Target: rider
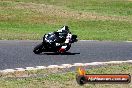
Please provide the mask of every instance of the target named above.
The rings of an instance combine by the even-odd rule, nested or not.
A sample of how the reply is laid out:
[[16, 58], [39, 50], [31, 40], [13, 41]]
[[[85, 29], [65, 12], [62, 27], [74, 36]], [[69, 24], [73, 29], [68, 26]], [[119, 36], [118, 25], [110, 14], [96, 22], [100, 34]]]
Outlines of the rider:
[[[67, 49], [72, 36], [71, 32], [69, 31], [69, 27], [67, 26], [63, 26], [59, 31], [58, 29], [56, 33], [59, 37], [61, 41], [62, 40], [63, 41], [64, 39], [64, 42], [62, 43], [64, 43], [60, 49], [59, 52], [64, 52], [66, 49], [66, 47]], [[60, 44], [58, 43], [56, 43], [56, 46]]]

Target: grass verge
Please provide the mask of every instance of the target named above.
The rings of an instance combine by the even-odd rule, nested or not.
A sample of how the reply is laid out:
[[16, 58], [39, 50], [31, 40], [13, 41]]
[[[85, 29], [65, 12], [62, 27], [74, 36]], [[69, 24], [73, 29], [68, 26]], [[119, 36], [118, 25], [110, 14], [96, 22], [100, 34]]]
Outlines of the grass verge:
[[12, 40], [16, 39], [23, 40], [28, 40], [28, 39], [32, 40], [41, 39], [44, 34], [58, 29], [63, 25], [69, 25], [71, 30], [73, 33], [78, 35], [79, 39], [90, 40], [109, 40], [122, 41], [127, 40], [131, 41], [132, 39], [132, 9], [132, 2], [129, 0], [99, 0], [101, 1], [95, 0], [77, 0], [79, 1], [71, 0], [63, 0], [65, 1], [57, 0], [6, 0], [0, 0], [0, 40]]
[[[41, 88], [74, 88], [72, 87], [79, 88], [123, 88], [127, 87], [125, 88], [130, 88], [132, 87], [132, 83], [128, 84], [87, 84], [83, 86], [78, 85], [76, 82], [75, 77], [76, 73], [74, 72], [70, 72], [70, 71], [63, 73], [61, 73], [57, 74], [56, 75], [56, 71], [58, 73], [58, 71], [60, 72], [60, 70], [54, 70], [53, 69], [51, 70], [46, 70], [32, 71], [28, 72], [31, 76], [31, 74], [35, 74], [37, 75], [33, 77], [29, 76], [31, 77], [12, 77], [8, 75], [8, 77], [6, 76], [1, 76], [0, 81], [0, 88], [38, 88], [36, 87]], [[132, 64], [122, 64], [118, 65], [111, 65], [96, 67], [92, 67], [92, 68], [87, 70], [87, 73], [90, 74], [128, 74], [128, 72], [131, 76], [132, 74]], [[38, 74], [40, 75], [41, 74], [46, 74], [44, 75], [40, 77], [39, 78]]]

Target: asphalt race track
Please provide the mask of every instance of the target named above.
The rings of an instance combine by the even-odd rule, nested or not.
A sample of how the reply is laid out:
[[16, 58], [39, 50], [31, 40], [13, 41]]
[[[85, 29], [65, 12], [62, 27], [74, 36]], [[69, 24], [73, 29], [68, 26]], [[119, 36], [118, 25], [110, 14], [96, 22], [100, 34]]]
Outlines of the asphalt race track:
[[131, 60], [132, 58], [132, 42], [117, 42], [99, 41], [80, 41], [76, 43], [74, 43], [68, 53], [61, 55], [60, 55], [53, 53], [43, 53], [39, 55], [35, 55], [32, 51], [32, 50], [35, 46], [41, 42], [42, 41], [27, 41], [16, 41], [18, 40], [10, 41], [2, 41], [1, 39], [0, 44], [0, 70], [6, 69], [19, 68], [31, 67], [38, 66], [58, 65], [65, 64], [82, 63], [86, 63], [102, 61], [108, 61], [127, 60]]

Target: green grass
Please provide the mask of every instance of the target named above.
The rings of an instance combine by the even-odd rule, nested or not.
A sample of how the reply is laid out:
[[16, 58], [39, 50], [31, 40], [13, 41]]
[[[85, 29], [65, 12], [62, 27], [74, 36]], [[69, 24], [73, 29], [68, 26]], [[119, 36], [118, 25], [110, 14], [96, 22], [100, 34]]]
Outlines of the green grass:
[[[73, 28], [75, 32], [76, 33], [78, 34], [80, 38], [84, 39], [95, 40], [117, 40], [115, 41], [120, 40], [131, 40], [132, 35], [131, 37], [132, 32], [130, 28], [132, 28], [132, 25], [127, 23], [115, 21], [78, 21], [80, 22], [76, 22], [70, 25], [72, 26], [75, 26], [77, 23], [78, 25], [77, 24], [76, 29], [74, 27]], [[77, 29], [80, 29], [80, 32], [79, 30], [75, 30]]]
[[23, 40], [29, 39], [34, 40], [43, 38], [43, 34], [54, 31], [60, 28], [61, 26], [66, 25], [70, 26], [70, 28], [73, 33], [78, 35], [79, 39], [84, 39], [89, 40], [87, 39], [94, 40], [112, 40], [117, 41], [132, 40], [132, 2], [127, 0], [75, 0], [63, 0], [65, 1], [59, 0], [5, 0], [7, 1], [0, 0], [0, 39], [3, 40], [12, 40], [16, 39]]
[[0, 39], [6, 39], [10, 40], [17, 39], [21, 40], [28, 39], [41, 39], [41, 38], [43, 35], [44, 34], [48, 32], [50, 32], [50, 30], [52, 30], [53, 27], [54, 29], [54, 26], [52, 26], [52, 28], [50, 27], [50, 25], [42, 24], [44, 25], [35, 24], [37, 25], [27, 24], [22, 23], [24, 24], [20, 23], [22, 24], [16, 23], [10, 23], [2, 22], [4, 23], [0, 23], [1, 28], [0, 33]]
[[[76, 22], [68, 22], [73, 33], [77, 34], [79, 37], [79, 39], [99, 40], [128, 40], [132, 40], [132, 32], [130, 28], [132, 28], [132, 25], [127, 23], [122, 22], [118, 22], [116, 25], [117, 21], [78, 21]], [[49, 26], [51, 25], [43, 24], [37, 24], [31, 25], [33, 24], [28, 24], [20, 23], [22, 24], [16, 23], [10, 23], [2, 22], [4, 23], [0, 23], [1, 29], [0, 35], [0, 39], [21, 39], [41, 39], [42, 35], [51, 31], [55, 31], [59, 26], [57, 25]]]
[[[79, 88], [126, 88], [124, 87], [128, 88], [132, 88], [129, 86], [132, 86], [132, 83], [128, 84], [86, 84], [83, 86], [78, 85], [75, 79], [76, 79], [75, 76], [76, 78], [76, 73], [74, 72], [68, 72], [61, 74], [62, 73], [56, 74], [52, 74], [51, 72], [55, 70], [51, 70], [51, 71], [47, 73], [48, 72], [44, 70], [40, 70], [38, 71], [33, 71], [29, 73], [32, 74], [46, 74], [47, 76], [38, 77], [37, 75], [34, 77], [21, 78], [17, 77], [1, 77], [0, 80], [0, 88], [74, 88], [72, 87]], [[120, 65], [113, 65], [103, 66], [99, 68], [100, 67], [94, 67], [90, 69], [87, 70], [87, 74], [128, 74], [132, 75], [132, 65], [130, 64], [122, 64]]]

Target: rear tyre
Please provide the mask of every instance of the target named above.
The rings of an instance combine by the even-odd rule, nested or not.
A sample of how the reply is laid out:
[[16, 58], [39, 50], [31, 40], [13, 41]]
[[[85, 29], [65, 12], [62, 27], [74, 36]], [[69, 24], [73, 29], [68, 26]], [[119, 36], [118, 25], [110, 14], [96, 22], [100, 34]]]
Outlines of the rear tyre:
[[69, 44], [66, 49], [65, 52], [69, 50], [71, 48], [71, 44]]
[[41, 43], [35, 47], [33, 51], [35, 54], [39, 54], [42, 53], [43, 49], [43, 44]]

